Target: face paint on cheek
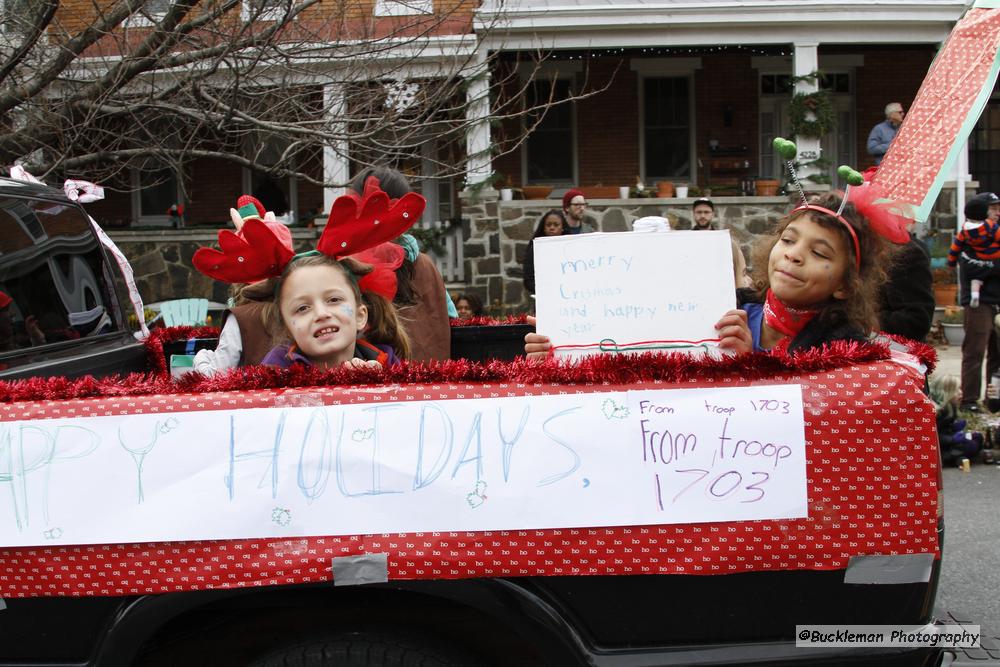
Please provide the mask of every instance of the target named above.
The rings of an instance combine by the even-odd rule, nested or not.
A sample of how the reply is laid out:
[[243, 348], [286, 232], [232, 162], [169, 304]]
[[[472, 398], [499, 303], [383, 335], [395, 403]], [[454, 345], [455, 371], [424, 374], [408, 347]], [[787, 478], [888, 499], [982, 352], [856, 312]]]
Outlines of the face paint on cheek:
[[341, 309], [344, 314], [348, 317], [354, 317], [355, 313], [354, 307], [349, 304], [343, 303], [345, 304], [341, 304]]

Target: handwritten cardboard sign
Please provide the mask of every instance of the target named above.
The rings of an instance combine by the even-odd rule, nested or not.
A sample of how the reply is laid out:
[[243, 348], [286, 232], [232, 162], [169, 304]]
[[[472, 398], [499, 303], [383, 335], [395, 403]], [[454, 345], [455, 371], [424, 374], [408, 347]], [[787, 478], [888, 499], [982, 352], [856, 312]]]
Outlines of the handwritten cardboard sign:
[[677, 523], [801, 517], [806, 515], [805, 448], [801, 386], [688, 389], [430, 401], [409, 401], [45, 419], [0, 423], [0, 547], [17, 546], [334, 535], [434, 531], [465, 531]]
[[718, 336], [714, 326], [726, 311], [735, 308], [735, 285], [729, 231], [648, 233], [633, 232], [542, 237], [535, 240], [536, 307], [539, 331], [550, 337], [558, 355], [574, 357], [611, 351], [642, 351], [648, 349], [696, 349], [700, 345], [713, 345]]

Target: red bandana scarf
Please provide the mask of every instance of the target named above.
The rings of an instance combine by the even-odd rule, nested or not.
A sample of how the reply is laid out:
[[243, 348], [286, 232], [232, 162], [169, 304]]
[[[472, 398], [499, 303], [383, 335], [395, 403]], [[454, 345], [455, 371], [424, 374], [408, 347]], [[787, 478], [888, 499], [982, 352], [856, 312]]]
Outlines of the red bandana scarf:
[[765, 323], [773, 329], [790, 338], [794, 338], [819, 312], [815, 310], [794, 309], [781, 302], [768, 288], [763, 310]]

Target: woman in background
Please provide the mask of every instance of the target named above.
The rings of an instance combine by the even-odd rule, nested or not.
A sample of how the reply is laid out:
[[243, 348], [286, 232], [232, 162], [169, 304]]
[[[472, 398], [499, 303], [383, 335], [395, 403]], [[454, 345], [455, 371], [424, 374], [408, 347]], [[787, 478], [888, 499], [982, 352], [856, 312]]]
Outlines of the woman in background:
[[542, 236], [556, 236], [566, 234], [567, 226], [563, 211], [556, 209], [552, 209], [545, 213], [540, 219], [526, 249], [523, 264], [523, 278], [525, 289], [531, 294], [535, 294], [535, 280], [533, 250], [533, 244], [535, 239]]

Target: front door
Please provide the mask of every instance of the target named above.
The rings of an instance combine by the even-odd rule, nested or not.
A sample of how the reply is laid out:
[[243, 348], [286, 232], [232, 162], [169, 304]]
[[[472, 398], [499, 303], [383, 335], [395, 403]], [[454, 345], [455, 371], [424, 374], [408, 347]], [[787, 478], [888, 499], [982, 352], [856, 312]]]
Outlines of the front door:
[[[820, 169], [834, 189], [842, 189], [845, 184], [840, 183], [836, 173], [839, 165], [844, 164], [856, 166], [854, 102], [851, 85], [854, 77], [849, 73], [842, 72], [824, 75], [820, 86], [828, 92], [837, 118], [836, 128], [821, 139]], [[782, 74], [761, 74], [760, 99], [760, 178], [786, 180], [785, 166], [773, 149], [772, 140], [779, 136], [792, 139], [789, 115], [789, 100], [792, 94], [790, 76]]]

